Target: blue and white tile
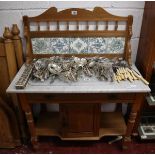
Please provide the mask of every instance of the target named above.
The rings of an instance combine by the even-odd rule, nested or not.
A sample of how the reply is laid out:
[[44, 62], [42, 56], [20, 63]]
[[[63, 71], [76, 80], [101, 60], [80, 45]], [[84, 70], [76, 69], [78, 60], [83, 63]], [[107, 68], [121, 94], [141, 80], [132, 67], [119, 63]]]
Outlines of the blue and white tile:
[[69, 38], [33, 38], [32, 41], [32, 45], [33, 53], [36, 54], [58, 54], [69, 53]]
[[88, 53], [88, 38], [70, 38], [70, 53], [78, 53], [76, 54], [84, 53]]
[[107, 38], [107, 53], [123, 53], [124, 52], [125, 38], [121, 37], [116, 37], [118, 38], [114, 37], [110, 37], [112, 38]]
[[77, 53], [75, 54], [90, 53], [112, 53], [122, 53], [124, 52], [125, 38], [121, 37], [98, 37], [80, 38], [67, 38], [58, 37], [54, 38], [34, 38], [32, 39], [32, 43], [33, 53], [36, 54], [70, 54]]
[[102, 37], [91, 37], [89, 38], [88, 39], [88, 53], [106, 53], [106, 45], [107, 47], [106, 43], [106, 39]]
[[44, 39], [46, 38], [32, 38], [31, 42], [32, 40], [32, 45], [33, 53], [36, 54], [42, 54], [47, 52], [48, 44], [48, 42]]
[[50, 38], [50, 43], [49, 50], [53, 52], [52, 53], [58, 54], [62, 54], [69, 53], [69, 38]]

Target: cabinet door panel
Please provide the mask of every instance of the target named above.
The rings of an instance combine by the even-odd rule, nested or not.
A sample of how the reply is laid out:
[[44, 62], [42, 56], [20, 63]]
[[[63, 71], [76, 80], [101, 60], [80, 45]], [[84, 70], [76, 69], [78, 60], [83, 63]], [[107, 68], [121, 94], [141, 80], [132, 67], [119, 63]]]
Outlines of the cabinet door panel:
[[61, 105], [60, 106], [60, 107], [62, 115], [62, 126], [63, 136], [67, 137], [71, 137], [88, 136], [94, 136], [98, 134], [99, 126], [99, 105], [97, 104], [65, 104]]

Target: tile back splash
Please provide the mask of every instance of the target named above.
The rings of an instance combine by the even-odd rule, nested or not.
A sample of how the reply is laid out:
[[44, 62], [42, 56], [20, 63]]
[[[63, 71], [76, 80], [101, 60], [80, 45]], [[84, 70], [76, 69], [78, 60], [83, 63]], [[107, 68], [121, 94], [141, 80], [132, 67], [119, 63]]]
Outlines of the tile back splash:
[[124, 51], [125, 38], [121, 37], [98, 37], [88, 37], [86, 38], [32, 38], [32, 45], [33, 53], [36, 54], [79, 54], [83, 53], [87, 54], [96, 53], [109, 53], [107, 54], [114, 53], [123, 53]]

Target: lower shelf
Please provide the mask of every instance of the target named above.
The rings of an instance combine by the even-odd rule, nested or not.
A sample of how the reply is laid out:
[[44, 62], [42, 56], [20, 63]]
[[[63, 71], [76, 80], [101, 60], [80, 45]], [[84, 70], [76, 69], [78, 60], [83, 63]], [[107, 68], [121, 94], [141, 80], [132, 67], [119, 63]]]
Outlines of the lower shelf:
[[59, 113], [57, 112], [48, 112], [46, 113], [45, 113], [39, 117], [37, 122], [36, 123], [36, 134], [40, 136], [60, 136], [59, 131]]
[[126, 124], [125, 122], [122, 114], [118, 112], [105, 112], [101, 114], [101, 122], [99, 134], [102, 138], [102, 136], [107, 136], [111, 135], [111, 136], [115, 135], [113, 136], [118, 135], [124, 135], [126, 131]]
[[104, 136], [109, 136], [124, 135], [126, 131], [126, 125], [123, 117], [121, 113], [115, 112], [107, 112], [101, 113], [101, 119], [100, 123], [99, 136], [91, 137], [87, 137], [69, 138], [64, 138], [60, 135], [59, 130], [60, 129], [59, 114], [58, 112], [53, 112], [55, 113], [47, 113], [41, 116], [40, 117], [36, 123], [36, 134], [39, 136], [58, 136], [60, 139], [65, 140], [98, 140]]

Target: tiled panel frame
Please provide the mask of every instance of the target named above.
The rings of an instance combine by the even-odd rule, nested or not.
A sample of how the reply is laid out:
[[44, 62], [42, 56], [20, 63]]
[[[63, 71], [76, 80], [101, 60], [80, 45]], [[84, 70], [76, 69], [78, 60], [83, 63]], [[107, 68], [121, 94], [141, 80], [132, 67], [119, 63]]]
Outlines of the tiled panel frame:
[[122, 53], [124, 52], [125, 38], [121, 37], [100, 37], [96, 37], [72, 38], [67, 37], [65, 38], [58, 37], [56, 38], [32, 38], [32, 49], [34, 54], [83, 54], [81, 53], [88, 54], [98, 53], [100, 54], [105, 53], [110, 54], [118, 53]]

